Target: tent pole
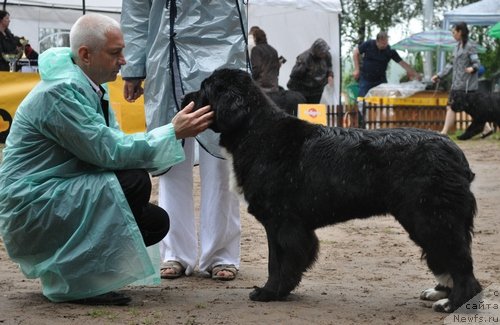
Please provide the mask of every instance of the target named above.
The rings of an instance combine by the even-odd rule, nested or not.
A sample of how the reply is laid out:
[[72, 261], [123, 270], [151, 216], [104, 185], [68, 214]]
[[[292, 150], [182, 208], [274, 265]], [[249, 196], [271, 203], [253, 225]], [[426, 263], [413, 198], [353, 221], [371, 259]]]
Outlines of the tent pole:
[[87, 14], [86, 13], [86, 9], [85, 0], [82, 0], [82, 7], [83, 15]]
[[4, 0], [3, 5], [3, 10], [6, 11], [6, 6], [7, 0]]

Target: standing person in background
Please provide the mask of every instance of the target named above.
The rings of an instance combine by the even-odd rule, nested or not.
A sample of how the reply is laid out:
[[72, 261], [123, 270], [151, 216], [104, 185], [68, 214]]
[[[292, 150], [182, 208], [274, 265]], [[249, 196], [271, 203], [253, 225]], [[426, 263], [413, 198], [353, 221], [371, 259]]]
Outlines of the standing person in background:
[[[447, 75], [452, 71], [452, 83], [449, 96], [450, 100], [455, 92], [473, 92], [478, 90], [478, 73], [480, 66], [480, 62], [475, 45], [469, 41], [469, 30], [465, 22], [460, 22], [452, 27], [452, 34], [457, 43], [457, 45], [453, 52], [453, 59], [437, 74], [432, 77], [431, 81], [436, 82]], [[451, 108], [451, 104], [447, 104], [445, 120], [443, 128], [440, 133], [446, 135], [455, 122], [455, 113]], [[483, 130], [482, 138], [487, 137], [493, 133], [488, 123], [486, 123]]]
[[13, 35], [9, 28], [10, 22], [10, 14], [6, 11], [0, 9], [0, 71], [10, 71], [9, 62], [3, 58], [3, 54], [18, 54], [22, 51], [19, 37]]
[[255, 36], [255, 32], [261, 29], [257, 26], [253, 26], [249, 29], [248, 38], [248, 47], [247, 45], [249, 56], [251, 56], [252, 50], [255, 46], [256, 45]]
[[322, 39], [317, 39], [309, 49], [299, 55], [290, 75], [290, 78], [287, 84], [288, 89], [299, 92], [305, 97], [307, 102], [312, 104], [319, 103], [325, 84], [333, 84], [332, 58], [330, 52], [329, 53], [330, 48], [326, 42]]
[[261, 29], [254, 29], [253, 34], [255, 45], [252, 49], [251, 55], [252, 73], [252, 77], [265, 93], [283, 110], [292, 115], [296, 115], [298, 104], [307, 102], [302, 94], [296, 91], [290, 90], [286, 90], [279, 86], [279, 72], [281, 65], [285, 61], [283, 57], [278, 57], [278, 53], [272, 46], [268, 44], [266, 33]]
[[[121, 25], [125, 36], [127, 65], [122, 68], [122, 75], [125, 80], [124, 96], [126, 100], [133, 101], [142, 94], [142, 81], [146, 80], [144, 92], [147, 128], [152, 129], [170, 122], [178, 109], [183, 94], [199, 89], [201, 82], [219, 67], [246, 68], [245, 33], [242, 23], [247, 20], [244, 1], [221, 1], [210, 3], [200, 0], [165, 1], [161, 0], [123, 0], [122, 6]], [[160, 268], [162, 278], [172, 279], [185, 275], [191, 275], [197, 265], [203, 275], [222, 280], [232, 280], [237, 276], [240, 260], [240, 227], [239, 204], [236, 195], [229, 190], [229, 170], [228, 161], [222, 159], [218, 142], [218, 134], [208, 130], [194, 138], [184, 140], [185, 161], [173, 167], [159, 177], [159, 205], [169, 211], [171, 223], [169, 234], [160, 242], [160, 254], [163, 262]], [[195, 162], [195, 140], [199, 143], [199, 163], [201, 183], [200, 224], [196, 232], [193, 192], [193, 166]]]
[[280, 64], [277, 51], [272, 46], [268, 44], [266, 34], [262, 29], [254, 30], [253, 36], [255, 44], [251, 52], [252, 76], [256, 83], [266, 92], [277, 92], [279, 87], [278, 82]]
[[411, 80], [420, 78], [417, 72], [407, 63], [403, 60], [395, 50], [392, 50], [388, 44], [388, 36], [386, 32], [379, 32], [376, 37], [376, 40], [368, 40], [355, 47], [353, 54], [354, 69], [353, 74], [354, 79], [358, 80], [359, 86], [358, 97], [364, 97], [370, 89], [383, 83], [387, 83], [386, 71], [389, 63], [392, 60], [399, 64], [407, 73], [409, 79]]

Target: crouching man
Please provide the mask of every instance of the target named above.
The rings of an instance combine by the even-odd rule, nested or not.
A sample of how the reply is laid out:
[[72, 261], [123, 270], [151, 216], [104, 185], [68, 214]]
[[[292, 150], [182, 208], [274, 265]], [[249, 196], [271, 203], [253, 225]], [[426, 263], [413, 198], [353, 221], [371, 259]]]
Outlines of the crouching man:
[[206, 129], [213, 117], [208, 106], [193, 112], [193, 103], [189, 104], [176, 115], [171, 123], [146, 133], [126, 134], [119, 130], [113, 111], [108, 108], [107, 95], [101, 84], [114, 80], [125, 61], [123, 54], [124, 42], [118, 23], [103, 15], [91, 14], [80, 17], [70, 31], [70, 48], [54, 48], [46, 51], [39, 57], [39, 68], [42, 80], [29, 94], [18, 108], [7, 140], [0, 169], [0, 234], [11, 259], [20, 265], [22, 272], [29, 278], [40, 278], [44, 295], [50, 300], [56, 302], [66, 301], [97, 305], [125, 305], [131, 297], [112, 291], [154, 274], [155, 270], [145, 248], [160, 241], [169, 231], [169, 218], [166, 211], [150, 203], [151, 183], [148, 172], [165, 170], [184, 159], [181, 139], [194, 136]]

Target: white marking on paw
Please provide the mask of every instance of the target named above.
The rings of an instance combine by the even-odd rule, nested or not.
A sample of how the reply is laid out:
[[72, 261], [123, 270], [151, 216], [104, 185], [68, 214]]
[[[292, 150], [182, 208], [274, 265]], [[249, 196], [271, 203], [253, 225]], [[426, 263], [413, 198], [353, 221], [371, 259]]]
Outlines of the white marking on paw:
[[447, 274], [435, 275], [436, 280], [437, 278], [438, 283], [444, 286], [449, 288], [453, 288], [453, 280], [449, 273], [445, 273]]
[[442, 299], [447, 298], [448, 294], [446, 291], [435, 290], [434, 288], [430, 288], [421, 292], [420, 299], [425, 300], [434, 301], [438, 301]]
[[434, 311], [439, 312], [443, 312], [450, 313], [451, 311], [451, 307], [449, 301], [449, 299], [442, 299], [435, 302], [432, 307]]

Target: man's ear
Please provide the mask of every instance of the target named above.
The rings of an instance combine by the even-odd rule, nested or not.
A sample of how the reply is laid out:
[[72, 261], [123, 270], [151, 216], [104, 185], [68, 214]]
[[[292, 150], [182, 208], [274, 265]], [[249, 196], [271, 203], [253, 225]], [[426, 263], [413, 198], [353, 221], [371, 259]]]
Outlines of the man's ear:
[[88, 65], [90, 62], [90, 52], [88, 47], [86, 46], [80, 46], [78, 50], [78, 58], [81, 63]]

